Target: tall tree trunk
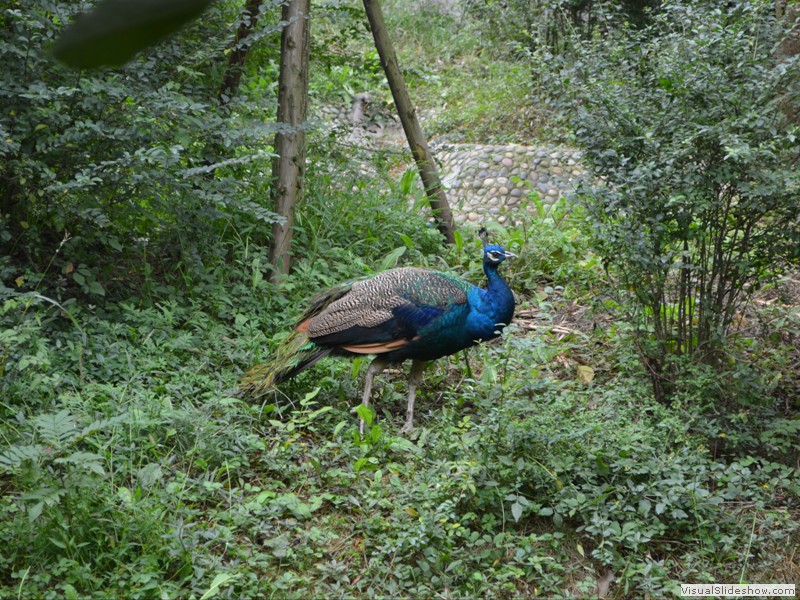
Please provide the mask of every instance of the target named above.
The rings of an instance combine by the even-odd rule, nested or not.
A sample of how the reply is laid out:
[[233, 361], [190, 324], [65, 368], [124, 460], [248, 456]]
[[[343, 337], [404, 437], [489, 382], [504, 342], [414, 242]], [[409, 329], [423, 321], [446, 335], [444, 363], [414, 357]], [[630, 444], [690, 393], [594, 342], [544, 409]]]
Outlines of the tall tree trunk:
[[290, 271], [291, 263], [291, 245], [295, 208], [302, 198], [306, 151], [304, 126], [307, 112], [310, 23], [309, 17], [310, 0], [287, 0], [282, 6], [282, 19], [286, 24], [282, 32], [277, 123], [281, 129], [275, 136], [275, 150], [277, 157], [273, 164], [275, 212], [284, 218], [283, 222], [273, 224], [269, 256], [273, 269], [271, 278], [274, 283]]
[[219, 97], [221, 103], [225, 104], [234, 96], [239, 86], [246, 58], [250, 48], [249, 44], [243, 43], [256, 27], [259, 15], [259, 9], [264, 0], [246, 0], [243, 14], [232, 45], [227, 69], [220, 88]]
[[[778, 62], [788, 61], [800, 54], [800, 3], [788, 0], [775, 0], [775, 12], [777, 21], [784, 31], [784, 36], [775, 48], [774, 56]], [[778, 102], [785, 116], [794, 124], [800, 123], [800, 108], [795, 94], [789, 92], [778, 97]]]
[[416, 111], [412, 104], [392, 45], [387, 32], [379, 0], [363, 0], [363, 2], [378, 53], [391, 90], [408, 143], [417, 166], [439, 230], [444, 236], [448, 243], [454, 243], [454, 228], [452, 215], [445, 191], [441, 183], [438, 172], [417, 118]]
[[785, 36], [776, 49], [775, 55], [780, 61], [800, 54], [800, 5], [796, 2], [790, 2], [787, 0], [776, 0], [775, 5], [775, 11], [778, 22], [782, 25], [786, 32]]

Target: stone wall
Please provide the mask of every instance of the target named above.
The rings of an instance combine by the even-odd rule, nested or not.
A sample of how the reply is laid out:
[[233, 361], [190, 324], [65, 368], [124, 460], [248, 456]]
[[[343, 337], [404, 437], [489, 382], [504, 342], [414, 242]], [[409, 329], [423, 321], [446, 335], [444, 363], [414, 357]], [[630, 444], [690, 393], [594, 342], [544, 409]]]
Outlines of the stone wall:
[[[581, 152], [569, 148], [549, 146], [451, 144], [433, 145], [432, 149], [440, 168], [443, 183], [448, 190], [448, 197], [456, 222], [483, 222], [492, 219], [502, 224], [509, 221], [513, 212], [520, 210], [523, 199], [534, 190], [545, 205], [551, 205], [575, 186], [576, 180], [585, 173], [580, 164]], [[526, 207], [529, 212], [535, 211], [535, 205], [531, 204]]]
[[[443, 143], [432, 142], [430, 146], [440, 172], [456, 223], [494, 221], [503, 224], [515, 221], [513, 215], [523, 209], [533, 213], [536, 209], [534, 204], [523, 201], [535, 191], [546, 206], [551, 205], [575, 187], [576, 180], [585, 174], [580, 162], [581, 152], [571, 148], [542, 145], [530, 146], [514, 144], [494, 145]], [[338, 130], [340, 137], [355, 147], [368, 151], [380, 148], [384, 151], [394, 148], [398, 152], [406, 152], [406, 141], [399, 125], [383, 107], [374, 105], [370, 94], [362, 93], [354, 96], [350, 107], [323, 106], [314, 111], [325, 126]], [[362, 159], [366, 167], [370, 162]]]

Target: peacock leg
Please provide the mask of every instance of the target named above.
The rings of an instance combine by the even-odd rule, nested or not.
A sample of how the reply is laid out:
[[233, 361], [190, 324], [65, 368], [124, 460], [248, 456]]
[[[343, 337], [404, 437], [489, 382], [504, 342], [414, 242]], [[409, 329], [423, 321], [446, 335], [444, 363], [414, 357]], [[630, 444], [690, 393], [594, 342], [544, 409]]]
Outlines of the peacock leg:
[[418, 385], [421, 383], [424, 370], [427, 364], [427, 361], [417, 360], [413, 360], [410, 373], [409, 384], [406, 422], [399, 432], [406, 433], [413, 429], [413, 420], [415, 396]]
[[[365, 387], [362, 399], [362, 405], [369, 408], [372, 387], [373, 385], [374, 377], [384, 371], [388, 364], [388, 360], [378, 355], [371, 363], [368, 368], [365, 380]], [[359, 431], [362, 437], [364, 435], [365, 425], [365, 421], [360, 418]]]

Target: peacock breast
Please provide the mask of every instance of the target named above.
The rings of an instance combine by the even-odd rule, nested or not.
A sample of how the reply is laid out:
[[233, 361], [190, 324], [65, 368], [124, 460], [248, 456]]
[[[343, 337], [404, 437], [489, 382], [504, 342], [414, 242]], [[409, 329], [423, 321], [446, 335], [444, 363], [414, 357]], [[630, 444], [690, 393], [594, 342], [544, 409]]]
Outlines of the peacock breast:
[[467, 329], [475, 340], [487, 340], [492, 339], [513, 319], [514, 303], [513, 295], [508, 289], [508, 293], [491, 293], [486, 290], [477, 289], [468, 294], [469, 313], [467, 319]]

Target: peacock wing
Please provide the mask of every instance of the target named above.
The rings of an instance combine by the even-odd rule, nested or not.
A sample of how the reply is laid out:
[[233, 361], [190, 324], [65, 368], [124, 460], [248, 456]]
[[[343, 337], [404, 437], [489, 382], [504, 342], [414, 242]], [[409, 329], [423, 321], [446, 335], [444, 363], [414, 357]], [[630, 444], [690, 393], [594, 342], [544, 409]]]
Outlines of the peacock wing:
[[308, 302], [308, 306], [302, 314], [298, 321], [297, 326], [299, 328], [305, 329], [304, 325], [311, 319], [321, 313], [333, 303], [347, 294], [353, 286], [353, 282], [349, 282], [326, 289], [312, 297]]
[[454, 307], [465, 304], [470, 284], [453, 276], [441, 272], [417, 268], [400, 268], [384, 272], [365, 280], [356, 282], [342, 295], [336, 298], [314, 316], [302, 322], [300, 326], [306, 330], [310, 339], [318, 344], [343, 347], [351, 351], [356, 347], [363, 347], [362, 353], [372, 353], [385, 352], [400, 347], [417, 336], [418, 332]]

